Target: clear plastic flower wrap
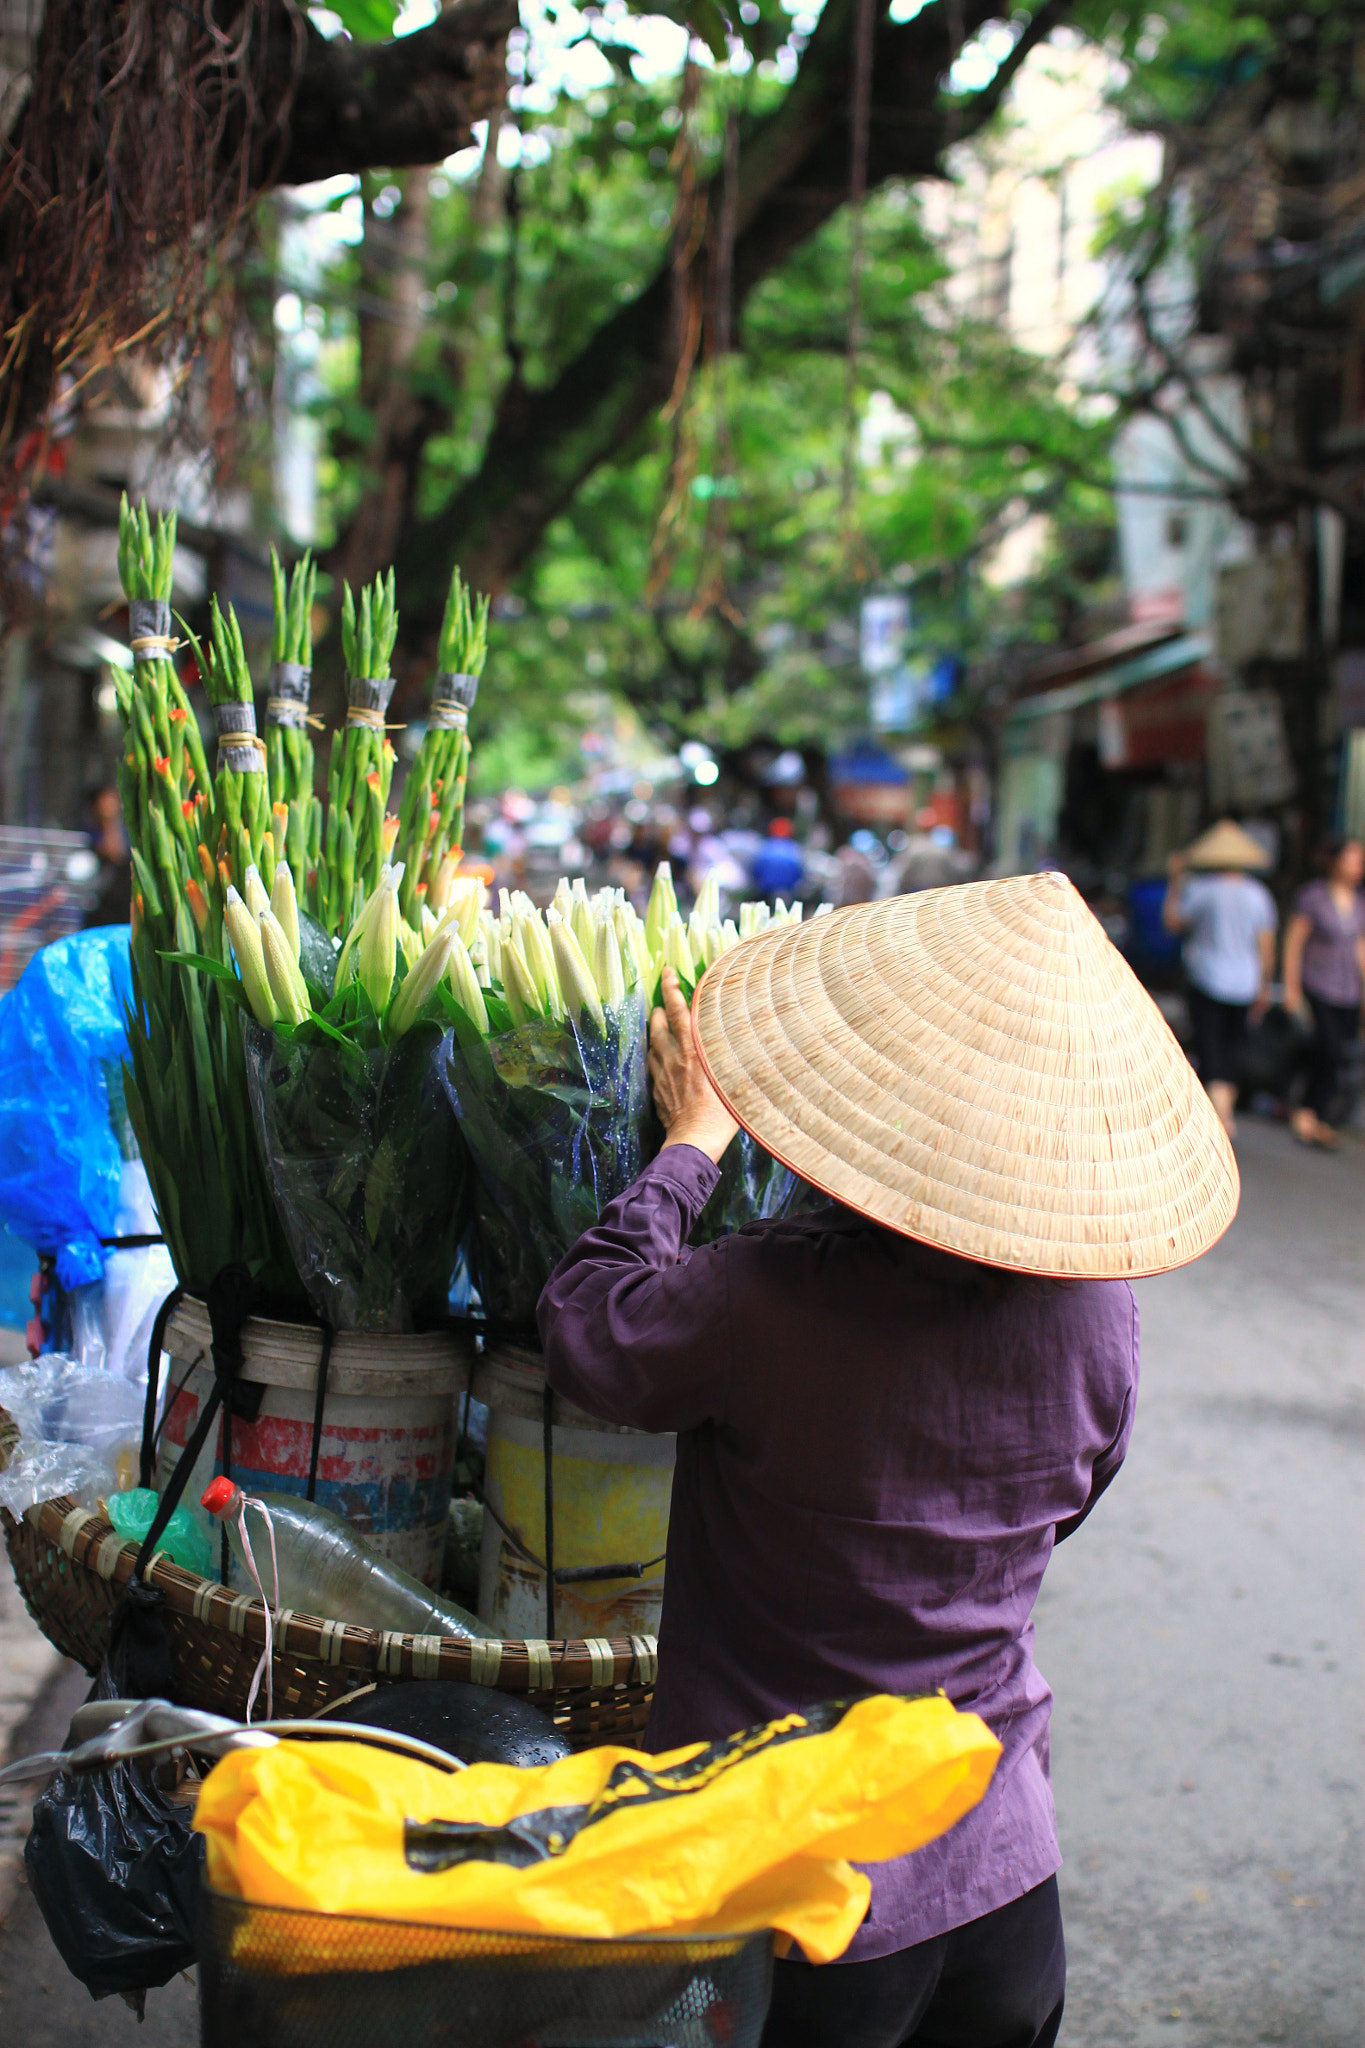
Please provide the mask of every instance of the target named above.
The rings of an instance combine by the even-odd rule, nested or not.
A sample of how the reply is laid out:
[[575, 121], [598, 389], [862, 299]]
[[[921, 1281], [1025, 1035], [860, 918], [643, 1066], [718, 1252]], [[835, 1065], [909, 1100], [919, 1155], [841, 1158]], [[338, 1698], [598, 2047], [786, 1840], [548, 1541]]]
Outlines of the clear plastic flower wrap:
[[450, 1278], [467, 1217], [465, 1153], [445, 1077], [451, 1034], [440, 1022], [423, 1021], [387, 1043], [353, 1022], [347, 1040], [308, 1028], [291, 1037], [252, 1022], [245, 1025], [248, 1084], [268, 1178], [289, 1247], [315, 1311], [336, 1328], [401, 1334], [445, 1316]]
[[829, 1199], [768, 1152], [749, 1132], [741, 1130], [730, 1144], [720, 1162], [720, 1179], [691, 1233], [690, 1242], [695, 1246], [707, 1244], [752, 1222], [807, 1214]]
[[451, 1093], [478, 1177], [474, 1200], [474, 1253], [481, 1299], [492, 1323], [533, 1330], [537, 1298], [556, 1263], [609, 1202], [637, 1177], [647, 1156], [643, 1143], [647, 1112], [646, 1005], [635, 991], [602, 1006], [602, 1027], [589, 1015], [558, 1020], [536, 1015], [514, 1025], [507, 1005], [495, 992], [486, 991], [487, 1036], [457, 1014], [446, 1065]]

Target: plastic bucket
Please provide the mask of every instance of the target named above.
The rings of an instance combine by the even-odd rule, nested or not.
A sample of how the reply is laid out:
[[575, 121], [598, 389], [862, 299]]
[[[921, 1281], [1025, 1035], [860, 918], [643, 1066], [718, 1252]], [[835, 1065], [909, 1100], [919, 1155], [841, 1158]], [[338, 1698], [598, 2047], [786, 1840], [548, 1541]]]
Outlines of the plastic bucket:
[[[650, 1565], [643, 1576], [555, 1584], [554, 1635], [558, 1638], [655, 1635], [659, 1624], [676, 1438], [606, 1425], [557, 1395], [553, 1405], [553, 1557], [557, 1572], [627, 1562]], [[479, 1617], [505, 1636], [534, 1637], [546, 1635], [544, 1415], [545, 1370], [538, 1350], [504, 1343], [490, 1346], [476, 1372], [473, 1392], [490, 1408], [484, 1490], [486, 1508], [480, 1558]]]
[[[383, 1554], [433, 1587], [438, 1583], [454, 1472], [457, 1400], [468, 1386], [473, 1344], [462, 1333], [446, 1331], [402, 1336], [339, 1332], [332, 1342], [318, 1464], [317, 1500], [364, 1533]], [[231, 1420], [231, 1473], [246, 1490], [305, 1494], [310, 1464], [322, 1333], [315, 1327], [252, 1318], [244, 1327], [242, 1383], [264, 1390], [254, 1420], [235, 1413]], [[200, 1403], [212, 1389], [209, 1318], [201, 1301], [182, 1301], [170, 1319], [166, 1335], [168, 1403], [158, 1448], [157, 1484], [162, 1487], [194, 1427]], [[221, 1429], [213, 1434], [184, 1498], [196, 1506], [203, 1487], [221, 1468]]]

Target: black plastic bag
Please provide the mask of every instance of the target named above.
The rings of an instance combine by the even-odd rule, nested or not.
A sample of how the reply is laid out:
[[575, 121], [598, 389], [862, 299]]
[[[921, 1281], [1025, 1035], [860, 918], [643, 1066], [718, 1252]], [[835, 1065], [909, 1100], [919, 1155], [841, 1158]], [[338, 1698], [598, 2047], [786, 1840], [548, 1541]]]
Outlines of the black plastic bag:
[[[79, 1775], [61, 1774], [40, 1794], [24, 1853], [28, 1882], [55, 1945], [68, 1969], [99, 1999], [119, 1992], [140, 2006], [141, 1996], [194, 1963], [203, 1840], [191, 1830], [192, 1806], [171, 1800], [158, 1782], [164, 1765], [123, 1764]], [[170, 1670], [156, 1593], [134, 1583], [107, 1661], [90, 1696], [96, 1699], [170, 1696]]]

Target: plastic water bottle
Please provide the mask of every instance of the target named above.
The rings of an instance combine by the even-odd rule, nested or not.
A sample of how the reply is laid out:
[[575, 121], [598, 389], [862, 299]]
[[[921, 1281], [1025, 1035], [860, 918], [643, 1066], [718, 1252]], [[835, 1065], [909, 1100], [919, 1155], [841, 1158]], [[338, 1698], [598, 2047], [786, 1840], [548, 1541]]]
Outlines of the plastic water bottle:
[[278, 1606], [367, 1628], [413, 1634], [433, 1634], [490, 1639], [496, 1633], [454, 1601], [438, 1595], [373, 1549], [364, 1537], [328, 1509], [294, 1494], [269, 1493], [247, 1496], [231, 1480], [219, 1476], [204, 1489], [201, 1506], [226, 1525], [237, 1565], [255, 1582], [242, 1545], [243, 1510], [252, 1517], [247, 1527], [255, 1562], [267, 1594], [272, 1593], [270, 1539], [262, 1506], [272, 1527], [279, 1575]]

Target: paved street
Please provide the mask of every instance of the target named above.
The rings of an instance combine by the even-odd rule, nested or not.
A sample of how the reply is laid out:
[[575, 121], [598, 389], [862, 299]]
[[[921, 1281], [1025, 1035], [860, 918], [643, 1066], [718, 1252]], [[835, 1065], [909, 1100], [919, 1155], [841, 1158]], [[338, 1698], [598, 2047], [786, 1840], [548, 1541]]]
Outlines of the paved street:
[[[1338, 1158], [1306, 1154], [1275, 1126], [1247, 1125], [1241, 1141], [1243, 1210], [1228, 1239], [1196, 1268], [1141, 1287], [1145, 1361], [1138, 1427], [1128, 1465], [1088, 1526], [1057, 1555], [1038, 1615], [1039, 1658], [1055, 1689], [1054, 1764], [1063, 1839], [1071, 1983], [1066, 2048], [1231, 2048], [1272, 2041], [1298, 2048], [1358, 2048], [1365, 2031], [1360, 1774], [1362, 1452], [1365, 1448], [1365, 1271], [1360, 1256], [1365, 1203], [1365, 1151], [1353, 1144]], [[144, 2029], [117, 2001], [96, 2006], [63, 1972], [22, 1889], [0, 1942], [0, 2040], [41, 2048], [191, 2048], [194, 2002], [184, 1983], [151, 1997]]]
[[1076, 2048], [1236, 2048], [1267, 2041], [1308, 2048], [1358, 2048], [1365, 2035], [1365, 1923], [1361, 1815], [1361, 1510], [1365, 1487], [1365, 1152], [1353, 1145], [1334, 1158], [1303, 1151], [1279, 1127], [1246, 1123], [1239, 1144], [1244, 1200], [1230, 1235], [1196, 1267], [1140, 1286], [1144, 1368], [1137, 1429], [1126, 1468], [1090, 1522], [1056, 1555], [1038, 1615], [1039, 1659], [1057, 1694], [1053, 1739], [1071, 1969], [1065, 2041]]

